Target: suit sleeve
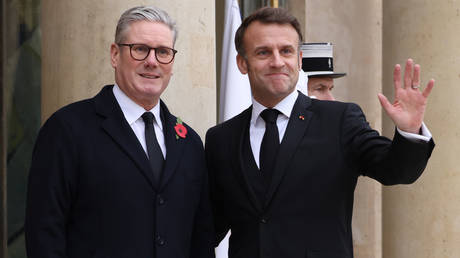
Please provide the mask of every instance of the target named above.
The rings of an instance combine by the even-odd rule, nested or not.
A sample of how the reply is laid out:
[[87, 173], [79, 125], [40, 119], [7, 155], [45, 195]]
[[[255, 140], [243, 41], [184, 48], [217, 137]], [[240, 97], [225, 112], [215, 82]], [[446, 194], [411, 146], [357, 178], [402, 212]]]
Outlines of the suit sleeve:
[[434, 147], [433, 139], [428, 142], [413, 140], [409, 140], [403, 137], [396, 131], [392, 141], [386, 137], [380, 136], [378, 132], [370, 128], [361, 109], [356, 104], [349, 104], [349, 105], [343, 116], [342, 141], [342, 146], [344, 146], [344, 152], [348, 154], [348, 159], [352, 167], [358, 172], [357, 176], [360, 175], [368, 176], [375, 179], [384, 185], [405, 184], [409, 184], [415, 182], [420, 176], [424, 170]]
[[66, 246], [66, 228], [72, 204], [74, 181], [73, 175], [75, 175], [76, 167], [76, 153], [75, 146], [68, 127], [54, 115], [46, 123], [41, 129], [34, 148], [28, 184], [25, 225], [26, 247], [28, 258], [62, 258], [67, 257]]
[[218, 165], [214, 163], [218, 162], [215, 156], [219, 152], [215, 143], [218, 143], [212, 139], [215, 139], [219, 137], [213, 137], [213, 131], [211, 128], [206, 135], [205, 147], [206, 159], [207, 166], [209, 175], [210, 195], [211, 202], [214, 219], [214, 224], [216, 233], [215, 246], [217, 246], [223, 240], [230, 228], [230, 225], [225, 215], [224, 208], [224, 201], [219, 194], [222, 191], [217, 191], [216, 174]]
[[200, 161], [202, 161], [203, 169], [203, 177], [200, 198], [199, 206], [197, 212], [195, 216], [194, 228], [191, 241], [191, 258], [215, 258], [214, 247], [214, 230], [213, 219], [210, 201], [209, 191], [208, 174], [206, 169], [203, 146], [200, 140], [200, 153], [203, 153], [200, 158]]

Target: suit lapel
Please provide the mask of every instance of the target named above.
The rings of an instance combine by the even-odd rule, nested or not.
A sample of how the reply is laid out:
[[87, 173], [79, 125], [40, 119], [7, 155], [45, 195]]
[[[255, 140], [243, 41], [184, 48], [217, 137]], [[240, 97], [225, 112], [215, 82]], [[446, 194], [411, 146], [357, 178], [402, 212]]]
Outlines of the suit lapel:
[[102, 128], [120, 147], [135, 164], [151, 186], [155, 189], [153, 179], [153, 175], [146, 155], [139, 141], [124, 117], [120, 107], [113, 94], [112, 86], [105, 86], [98, 95], [94, 97], [95, 108], [97, 113], [105, 118], [102, 123]]
[[161, 110], [161, 114], [163, 121], [164, 125], [163, 130], [165, 139], [166, 151], [166, 158], [165, 163], [160, 182], [159, 187], [160, 192], [162, 191], [175, 172], [178, 165], [183, 152], [186, 141], [188, 141], [187, 136], [184, 138], [176, 138], [176, 133], [174, 128], [177, 122], [177, 118], [170, 113], [165, 104], [161, 100], [160, 104]]
[[245, 138], [249, 139], [249, 125], [251, 117], [252, 111], [252, 106], [242, 112], [240, 116], [238, 122], [240, 123], [235, 126], [235, 128], [232, 140], [232, 147], [231, 149], [235, 151], [231, 156], [233, 159], [233, 169], [237, 178], [241, 185], [246, 191], [252, 204], [256, 210], [260, 213], [262, 212], [262, 205], [252, 187], [247, 174], [248, 173], [247, 164], [245, 164], [243, 155], [244, 151], [243, 150], [245, 142]]
[[301, 141], [305, 134], [311, 119], [314, 114], [306, 109], [311, 105], [311, 99], [299, 92], [299, 95], [294, 106], [279, 150], [274, 169], [270, 186], [268, 190], [264, 206], [268, 207], [273, 196], [282, 180], [282, 179], [286, 172], [288, 166]]

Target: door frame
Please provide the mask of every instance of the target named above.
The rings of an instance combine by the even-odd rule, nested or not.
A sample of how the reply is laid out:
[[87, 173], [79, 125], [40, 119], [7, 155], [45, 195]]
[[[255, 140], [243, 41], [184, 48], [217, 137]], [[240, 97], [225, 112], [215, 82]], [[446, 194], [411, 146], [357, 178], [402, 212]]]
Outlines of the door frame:
[[6, 152], [7, 148], [6, 133], [6, 114], [4, 96], [4, 79], [5, 63], [4, 56], [5, 38], [4, 36], [6, 23], [5, 12], [5, 0], [1, 0], [0, 5], [0, 33], [1, 37], [0, 44], [0, 58], [1, 62], [0, 69], [0, 135], [0, 257], [7, 257], [7, 206], [6, 208], [7, 201], [6, 196], [7, 192], [6, 189], [7, 185], [6, 181], [7, 177], [6, 166]]

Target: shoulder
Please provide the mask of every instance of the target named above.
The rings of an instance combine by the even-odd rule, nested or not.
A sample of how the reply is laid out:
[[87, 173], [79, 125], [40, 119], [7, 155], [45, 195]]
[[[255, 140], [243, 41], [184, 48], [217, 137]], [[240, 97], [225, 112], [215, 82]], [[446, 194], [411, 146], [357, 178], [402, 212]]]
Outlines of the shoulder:
[[360, 109], [358, 105], [354, 103], [348, 102], [334, 101], [311, 99], [311, 108], [317, 110], [324, 110], [328, 112], [333, 111], [345, 110], [350, 109], [356, 109], [356, 108]]
[[170, 113], [165, 103], [161, 100], [161, 108], [163, 113], [164, 111], [164, 116], [162, 115], [165, 124], [162, 126], [166, 126], [166, 130], [173, 130], [174, 135], [179, 141], [181, 137], [182, 138], [187, 141], [191, 143], [193, 146], [197, 146], [201, 149], [203, 149], [203, 144], [201, 139], [197, 132], [180, 117]]
[[87, 99], [81, 101], [75, 102], [67, 105], [59, 109], [48, 118], [45, 123], [43, 127], [50, 126], [60, 126], [69, 127], [75, 124], [77, 125], [85, 122], [85, 117], [88, 118], [88, 114], [91, 113], [92, 107], [92, 103], [91, 99]]
[[66, 119], [64, 118], [70, 119], [79, 115], [80, 114], [86, 114], [94, 110], [93, 100], [92, 98], [90, 99], [86, 99], [69, 104], [63, 107], [56, 111], [53, 115], [57, 116], [58, 117], [62, 117], [62, 119]]
[[194, 129], [187, 124], [188, 123], [182, 122], [183, 126], [185, 127], [187, 131], [186, 138], [189, 138], [192, 143], [193, 144], [199, 146], [201, 147], [199, 148], [203, 148], [203, 143], [200, 136], [198, 134]]
[[[72, 128], [76, 130], [87, 128], [89, 124], [93, 123], [100, 118], [98, 114], [97, 107], [96, 103], [98, 98], [102, 95], [107, 95], [112, 87], [106, 86], [94, 97], [85, 99], [71, 103], [62, 107], [53, 113], [45, 122], [43, 127], [48, 126], [54, 127], [59, 125], [59, 126], [68, 128]], [[112, 107], [106, 107], [107, 109], [111, 109], [115, 108], [114, 102], [110, 102], [112, 103], [107, 103]]]
[[236, 116], [228, 120], [214, 126], [209, 129], [206, 134], [206, 139], [216, 137], [222, 138], [223, 137], [227, 137], [237, 132], [240, 132], [245, 126], [249, 126], [249, 122], [251, 118], [252, 106], [251, 106]]
[[358, 104], [348, 102], [332, 101], [312, 99], [311, 105], [308, 109], [316, 114], [320, 114], [329, 116], [333, 115], [337, 117], [352, 115], [357, 115], [359, 116], [364, 114], [361, 108]]

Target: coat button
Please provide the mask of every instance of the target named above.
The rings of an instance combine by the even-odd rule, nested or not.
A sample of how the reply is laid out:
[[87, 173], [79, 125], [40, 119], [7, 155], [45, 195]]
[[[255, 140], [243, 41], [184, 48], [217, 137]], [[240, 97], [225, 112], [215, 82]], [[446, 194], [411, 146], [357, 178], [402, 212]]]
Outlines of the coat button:
[[267, 223], [267, 219], [263, 218], [260, 220], [261, 223], [266, 224]]
[[165, 244], [165, 241], [161, 236], [157, 236], [156, 241], [157, 245], [162, 246]]
[[158, 203], [159, 205], [163, 205], [165, 202], [164, 198], [160, 196], [158, 196]]

